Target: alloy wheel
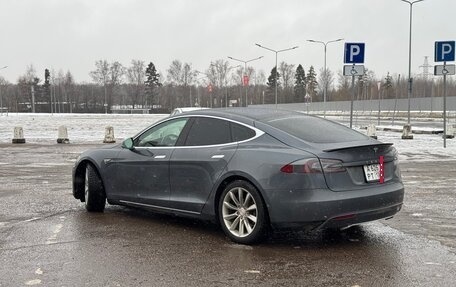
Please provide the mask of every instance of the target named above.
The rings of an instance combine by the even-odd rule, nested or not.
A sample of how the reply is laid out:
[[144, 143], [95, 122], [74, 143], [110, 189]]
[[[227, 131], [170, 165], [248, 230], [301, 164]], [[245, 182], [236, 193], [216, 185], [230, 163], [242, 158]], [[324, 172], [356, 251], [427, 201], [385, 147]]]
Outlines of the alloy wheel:
[[240, 187], [236, 187], [227, 192], [223, 200], [222, 214], [224, 223], [231, 234], [238, 237], [245, 237], [251, 234], [256, 227], [258, 214], [257, 205], [251, 193], [247, 190]]

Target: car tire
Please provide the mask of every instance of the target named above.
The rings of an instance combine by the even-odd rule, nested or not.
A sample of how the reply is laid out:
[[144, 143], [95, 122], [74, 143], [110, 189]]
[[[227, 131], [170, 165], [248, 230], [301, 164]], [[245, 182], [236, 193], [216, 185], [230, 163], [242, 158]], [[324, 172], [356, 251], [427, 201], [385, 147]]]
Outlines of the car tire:
[[90, 212], [103, 212], [106, 204], [106, 197], [104, 189], [102, 180], [101, 180], [100, 176], [95, 168], [92, 164], [88, 163], [85, 170], [84, 188], [85, 204], [86, 210]]
[[249, 182], [242, 180], [236, 180], [226, 186], [219, 199], [218, 206], [218, 212], [219, 222], [226, 235], [234, 242], [242, 244], [251, 244], [256, 243], [263, 239], [267, 228], [267, 218], [265, 206], [258, 190]]

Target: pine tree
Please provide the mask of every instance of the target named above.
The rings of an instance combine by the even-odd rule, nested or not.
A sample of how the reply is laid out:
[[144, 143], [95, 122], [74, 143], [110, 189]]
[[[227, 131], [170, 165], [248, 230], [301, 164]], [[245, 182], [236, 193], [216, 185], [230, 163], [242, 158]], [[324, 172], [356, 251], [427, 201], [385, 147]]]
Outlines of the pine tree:
[[306, 81], [305, 72], [301, 64], [299, 64], [296, 70], [295, 76], [294, 97], [294, 102], [304, 102], [305, 97], [306, 93]]
[[313, 66], [311, 66], [308, 71], [306, 79], [307, 87], [307, 93], [314, 99], [317, 93], [318, 81], [317, 83], [316, 74]]
[[276, 67], [274, 67], [271, 71], [271, 73], [269, 77], [268, 76], [267, 87], [268, 85], [267, 92], [267, 103], [274, 103], [275, 101], [275, 97], [276, 81], [277, 79], [277, 88], [281, 87], [280, 86], [280, 80], [279, 82], [280, 75], [277, 71]]
[[383, 85], [385, 89], [385, 93], [383, 97], [386, 98], [392, 98], [390, 94], [391, 88], [393, 85], [393, 80], [389, 73], [389, 71], [387, 75], [385, 78], [385, 83]]
[[148, 98], [148, 103], [152, 104], [156, 103], [156, 98], [158, 95], [158, 88], [163, 85], [160, 82], [160, 76], [157, 72], [155, 66], [151, 61], [146, 69], [145, 94], [147, 100]]

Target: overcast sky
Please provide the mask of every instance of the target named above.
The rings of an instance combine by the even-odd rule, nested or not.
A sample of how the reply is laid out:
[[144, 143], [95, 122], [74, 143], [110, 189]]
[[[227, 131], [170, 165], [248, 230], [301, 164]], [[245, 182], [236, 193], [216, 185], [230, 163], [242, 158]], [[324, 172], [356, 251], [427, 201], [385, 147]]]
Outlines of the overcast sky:
[[[275, 63], [275, 54], [255, 46], [255, 42], [277, 50], [299, 45], [298, 49], [279, 54], [279, 62], [284, 61], [290, 64], [302, 64], [306, 72], [311, 64], [318, 70], [323, 66], [324, 56], [323, 45], [305, 42], [309, 39], [326, 41], [341, 38], [346, 40], [328, 45], [327, 58], [328, 67], [335, 72], [343, 68], [343, 42], [366, 42], [365, 67], [375, 71], [377, 77], [383, 77], [387, 73], [407, 75], [408, 65], [409, 5], [399, 0], [284, 0], [280, 1], [262, 0], [178, 0], [0, 0], [0, 67], [9, 66], [0, 71], [0, 75], [12, 82], [16, 82], [19, 76], [24, 74], [27, 66], [33, 64], [40, 78], [44, 78], [44, 68], [71, 71], [77, 82], [91, 81], [89, 74], [96, 60], [120, 61], [124, 66], [129, 66], [132, 59], [140, 59], [148, 63], [152, 61], [164, 76], [171, 62], [176, 59], [193, 64], [193, 69], [206, 70], [212, 60], [223, 59], [228, 60], [227, 56], [247, 60], [261, 56], [265, 58], [251, 63], [254, 68], [264, 70], [267, 77]], [[429, 63], [433, 64], [434, 44], [435, 40], [456, 40], [456, 26], [454, 22], [456, 10], [456, 0], [426, 0], [413, 5], [412, 73], [421, 73], [424, 56], [429, 56]]]

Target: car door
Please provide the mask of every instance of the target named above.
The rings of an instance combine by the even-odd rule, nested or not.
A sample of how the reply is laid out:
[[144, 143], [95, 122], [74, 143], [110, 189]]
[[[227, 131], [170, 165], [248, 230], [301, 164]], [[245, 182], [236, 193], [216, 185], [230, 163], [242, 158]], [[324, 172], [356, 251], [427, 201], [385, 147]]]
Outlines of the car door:
[[121, 150], [115, 163], [115, 186], [114, 191], [116, 198], [127, 203], [139, 203], [147, 205], [160, 206], [166, 206], [170, 196], [169, 173], [169, 160], [176, 144], [189, 118], [176, 118], [164, 122], [152, 127], [134, 139], [134, 147], [130, 149], [125, 148]]
[[200, 213], [215, 183], [220, 176], [237, 149], [237, 143], [232, 140], [230, 125], [229, 121], [217, 118], [209, 117], [193, 117], [188, 128], [188, 133], [186, 136], [184, 146], [176, 147], [171, 157], [170, 164], [170, 184], [171, 190], [170, 205], [174, 208], [178, 210], [194, 213]]

